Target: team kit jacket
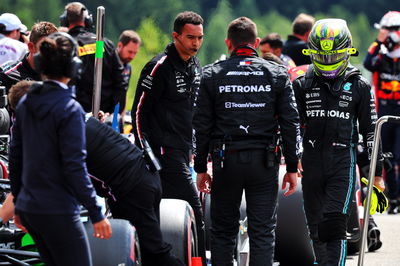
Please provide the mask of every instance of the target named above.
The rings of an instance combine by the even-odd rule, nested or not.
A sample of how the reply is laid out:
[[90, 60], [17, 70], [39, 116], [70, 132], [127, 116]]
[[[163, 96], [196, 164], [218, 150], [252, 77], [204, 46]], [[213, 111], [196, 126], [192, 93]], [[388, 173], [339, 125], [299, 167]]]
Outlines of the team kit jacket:
[[132, 109], [132, 121], [136, 124], [135, 139], [139, 140], [144, 132], [147, 138], [148, 136], [151, 145], [156, 148], [155, 152], [159, 151], [161, 147], [166, 147], [185, 150], [192, 149], [192, 127], [193, 107], [195, 99], [200, 83], [201, 69], [200, 64], [197, 58], [191, 57], [188, 62], [184, 62], [179, 56], [174, 44], [169, 44], [164, 52], [159, 54], [146, 64], [142, 71], [139, 79], [135, 98]]
[[240, 150], [247, 149], [264, 149], [270, 144], [277, 132], [279, 124], [284, 146], [284, 153], [289, 172], [297, 172], [297, 150], [299, 143], [299, 127], [295, 99], [286, 68], [273, 62], [265, 60], [259, 57], [254, 49], [247, 47], [242, 47], [233, 52], [232, 56], [227, 60], [206, 66], [203, 70], [203, 76], [199, 98], [196, 104], [196, 118], [195, 122], [197, 158], [195, 162], [195, 172], [206, 172], [206, 159], [211, 143], [223, 140], [230, 146], [226, 149]]

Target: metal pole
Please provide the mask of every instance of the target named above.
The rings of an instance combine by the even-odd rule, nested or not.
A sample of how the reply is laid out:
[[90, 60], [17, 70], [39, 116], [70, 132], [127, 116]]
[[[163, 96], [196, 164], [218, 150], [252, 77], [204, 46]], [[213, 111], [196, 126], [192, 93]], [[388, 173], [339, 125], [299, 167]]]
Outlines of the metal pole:
[[365, 245], [367, 241], [368, 226], [369, 220], [369, 213], [371, 202], [371, 197], [373, 189], [375, 174], [378, 153], [380, 141], [381, 129], [382, 125], [386, 122], [391, 122], [400, 123], [400, 117], [390, 116], [384, 116], [379, 118], [376, 124], [374, 135], [373, 149], [371, 155], [369, 175], [368, 191], [367, 192], [366, 203], [364, 207], [364, 212], [363, 227], [361, 239], [361, 244], [358, 263], [358, 266], [363, 266], [365, 250]]
[[97, 8], [96, 32], [96, 50], [95, 54], [94, 77], [93, 95], [92, 102], [92, 115], [98, 119], [98, 114], [100, 110], [101, 94], [102, 73], [103, 59], [103, 55], [104, 43], [103, 39], [104, 33], [103, 34], [104, 28], [104, 21], [105, 9], [102, 5]]

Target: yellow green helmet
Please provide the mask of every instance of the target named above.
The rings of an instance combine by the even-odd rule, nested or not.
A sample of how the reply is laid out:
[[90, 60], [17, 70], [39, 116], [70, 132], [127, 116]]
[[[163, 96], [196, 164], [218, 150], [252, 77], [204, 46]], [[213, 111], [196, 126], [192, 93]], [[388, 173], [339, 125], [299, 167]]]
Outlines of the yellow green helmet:
[[352, 47], [352, 37], [345, 20], [339, 19], [322, 19], [317, 21], [316, 21], [308, 37], [308, 49], [304, 49], [303, 53], [310, 56], [315, 71], [317, 75], [329, 79], [335, 78], [343, 74], [347, 68], [351, 53], [352, 54], [356, 54], [356, 49]]

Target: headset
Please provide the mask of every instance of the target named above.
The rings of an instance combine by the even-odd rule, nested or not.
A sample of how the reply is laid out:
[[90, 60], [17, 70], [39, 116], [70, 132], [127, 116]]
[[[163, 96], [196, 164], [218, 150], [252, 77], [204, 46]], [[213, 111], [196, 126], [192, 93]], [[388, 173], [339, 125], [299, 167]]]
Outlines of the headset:
[[[69, 61], [62, 67], [63, 71], [62, 75], [71, 78], [76, 77], [78, 80], [82, 71], [82, 62], [77, 53], [77, 48], [78, 46], [76, 42], [68, 33], [62, 32], [55, 32], [48, 36], [48, 37], [52, 39], [56, 39], [63, 36], [69, 40], [72, 46], [72, 49]], [[33, 58], [35, 67], [35, 70], [40, 73], [42, 73], [43, 69], [43, 60], [42, 56], [40, 52], [39, 52], [35, 54], [34, 54]]]
[[[84, 16], [84, 22], [85, 26], [87, 29], [91, 29], [93, 26], [93, 18], [92, 16], [84, 5], [82, 5], [81, 12]], [[63, 13], [59, 16], [60, 25], [64, 27], [69, 27], [68, 16], [68, 11], [65, 9]]]
[[[187, 48], [184, 44], [178, 37], [178, 36], [174, 38], [183, 46], [183, 48], [187, 51], [193, 51], [197, 53], [199, 49], [197, 49]], [[179, 35], [181, 35], [180, 33]]]

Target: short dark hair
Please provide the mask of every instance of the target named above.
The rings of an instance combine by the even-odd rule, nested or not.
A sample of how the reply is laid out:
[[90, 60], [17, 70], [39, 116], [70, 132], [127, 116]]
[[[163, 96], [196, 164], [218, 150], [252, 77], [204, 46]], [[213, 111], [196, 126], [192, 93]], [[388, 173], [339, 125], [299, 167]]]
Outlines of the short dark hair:
[[29, 37], [29, 41], [33, 43], [33, 44], [37, 44], [41, 38], [45, 37], [53, 33], [58, 31], [57, 27], [54, 24], [50, 22], [44, 21], [36, 23], [32, 26], [31, 32]]
[[55, 79], [68, 76], [69, 69], [67, 69], [71, 64], [72, 58], [75, 54], [77, 49], [76, 44], [72, 41], [72, 37], [69, 38], [62, 34], [68, 34], [64, 33], [59, 35], [51, 35], [43, 38], [40, 42], [39, 49], [41, 57], [40, 62], [40, 68], [41, 72], [49, 78], [53, 78]]
[[174, 22], [174, 26], [173, 30], [179, 34], [183, 33], [182, 32], [183, 27], [187, 24], [199, 25], [203, 25], [203, 21], [202, 17], [198, 14], [194, 12], [190, 11], [186, 11], [179, 13], [176, 17]]
[[250, 18], [244, 17], [239, 17], [231, 22], [228, 27], [227, 36], [227, 38], [231, 41], [233, 46], [236, 47], [240, 45], [247, 44], [254, 44], [257, 38], [257, 29], [256, 25]]
[[313, 25], [315, 21], [315, 18], [312, 16], [308, 15], [304, 13], [300, 13], [295, 19], [292, 24], [293, 32], [295, 34], [304, 35], [311, 30]]
[[132, 30], [124, 30], [119, 37], [119, 42], [121, 42], [123, 46], [125, 46], [130, 42], [136, 43], [137, 44], [141, 44], [141, 39], [138, 33]]
[[83, 22], [85, 17], [84, 11], [87, 10], [85, 6], [82, 3], [78, 2], [71, 2], [66, 5], [65, 8], [68, 22], [71, 23], [76, 23]]
[[10, 107], [14, 110], [15, 110], [18, 103], [21, 97], [26, 94], [29, 89], [29, 87], [35, 82], [31, 80], [22, 80], [18, 82], [11, 87], [8, 93], [8, 99]]
[[260, 44], [261, 45], [265, 44], [269, 44], [271, 48], [282, 48], [283, 46], [283, 41], [281, 37], [278, 33], [270, 33], [261, 39]]

